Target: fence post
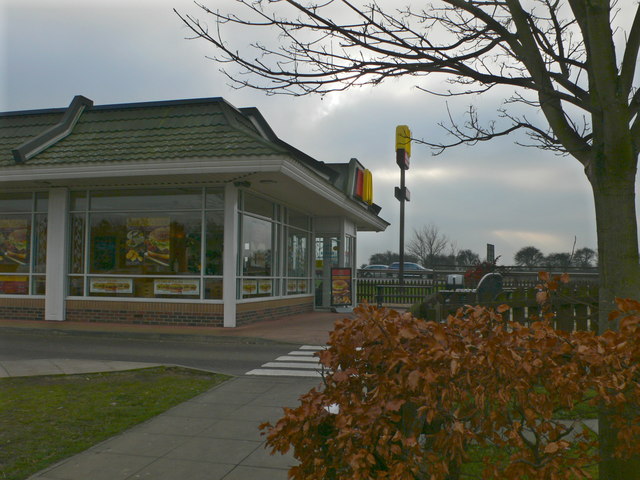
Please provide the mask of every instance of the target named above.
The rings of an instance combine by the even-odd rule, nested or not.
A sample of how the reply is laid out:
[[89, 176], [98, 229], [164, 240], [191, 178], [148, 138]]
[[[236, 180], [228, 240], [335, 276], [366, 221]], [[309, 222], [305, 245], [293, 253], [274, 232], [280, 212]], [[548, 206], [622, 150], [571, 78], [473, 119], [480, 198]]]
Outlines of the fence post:
[[383, 303], [384, 299], [384, 286], [382, 285], [376, 285], [376, 296], [377, 308], [382, 308]]
[[573, 305], [567, 303], [555, 304], [556, 309], [555, 328], [558, 330], [562, 330], [566, 332], [573, 332], [575, 328], [575, 322]]

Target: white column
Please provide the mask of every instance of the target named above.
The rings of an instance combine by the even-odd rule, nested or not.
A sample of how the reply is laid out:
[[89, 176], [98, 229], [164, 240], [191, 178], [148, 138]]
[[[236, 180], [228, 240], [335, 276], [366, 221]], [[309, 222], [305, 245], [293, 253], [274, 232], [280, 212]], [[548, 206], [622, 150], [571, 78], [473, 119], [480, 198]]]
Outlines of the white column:
[[67, 243], [68, 233], [67, 223], [68, 217], [68, 190], [64, 188], [54, 188], [49, 190], [48, 205], [47, 232], [46, 273], [45, 316], [45, 320], [52, 321], [65, 321], [65, 310], [67, 258], [68, 247]]
[[224, 204], [224, 242], [223, 265], [223, 291], [224, 313], [224, 327], [236, 327], [236, 306], [237, 302], [236, 293], [237, 286], [238, 232], [239, 223], [238, 220], [238, 189], [231, 183], [226, 185], [225, 189]]

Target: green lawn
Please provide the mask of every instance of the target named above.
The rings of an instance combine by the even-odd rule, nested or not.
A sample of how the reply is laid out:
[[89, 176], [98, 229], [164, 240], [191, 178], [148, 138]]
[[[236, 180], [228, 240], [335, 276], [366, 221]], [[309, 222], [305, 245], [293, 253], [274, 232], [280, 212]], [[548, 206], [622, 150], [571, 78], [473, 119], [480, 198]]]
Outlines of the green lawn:
[[229, 378], [224, 375], [203, 372], [180, 368], [159, 367], [131, 371], [94, 374], [24, 377], [0, 379], [0, 480], [20, 480], [64, 458], [84, 450], [91, 446], [205, 391]]

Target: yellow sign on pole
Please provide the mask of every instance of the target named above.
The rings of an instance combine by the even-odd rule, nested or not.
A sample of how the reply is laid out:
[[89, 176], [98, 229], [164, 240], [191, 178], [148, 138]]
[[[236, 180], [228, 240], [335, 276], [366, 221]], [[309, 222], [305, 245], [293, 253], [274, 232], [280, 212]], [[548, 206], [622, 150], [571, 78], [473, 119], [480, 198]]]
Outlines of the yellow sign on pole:
[[411, 157], [411, 132], [408, 126], [404, 125], [400, 125], [396, 127], [396, 151], [401, 149], [404, 150], [407, 156]]

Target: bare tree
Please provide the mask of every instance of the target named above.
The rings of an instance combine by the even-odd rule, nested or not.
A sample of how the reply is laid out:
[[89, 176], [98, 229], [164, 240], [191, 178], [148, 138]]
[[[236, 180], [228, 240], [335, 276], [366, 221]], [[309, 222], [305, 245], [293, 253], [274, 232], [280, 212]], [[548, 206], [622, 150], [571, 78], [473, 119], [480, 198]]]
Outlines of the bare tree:
[[[236, 85], [256, 88], [272, 93], [299, 95], [345, 90], [357, 85], [374, 85], [391, 78], [409, 76], [418, 82], [423, 75], [443, 74], [451, 85], [437, 95], [454, 95], [486, 92], [492, 89], [506, 92], [502, 107], [496, 112], [501, 125], [480, 123], [476, 110], [470, 107], [466, 123], [448, 122], [445, 127], [455, 140], [446, 144], [423, 141], [439, 152], [451, 146], [489, 140], [519, 130], [529, 133], [529, 145], [574, 157], [581, 164], [592, 187], [596, 214], [600, 283], [600, 331], [610, 328], [607, 312], [613, 308], [615, 297], [640, 298], [640, 263], [635, 202], [635, 183], [640, 141], [640, 95], [637, 62], [640, 49], [640, 7], [637, 0], [437, 0], [425, 6], [397, 8], [394, 2], [373, 1], [364, 7], [346, 0], [299, 3], [295, 0], [238, 0], [247, 15], [202, 9], [213, 17], [217, 27], [212, 32], [194, 16], [180, 16], [193, 33], [216, 46], [215, 60], [241, 66], [240, 75], [228, 74]], [[225, 37], [226, 27], [247, 27], [241, 41], [243, 45], [261, 30], [279, 35], [272, 43], [255, 41], [249, 50], [242, 51]], [[600, 467], [600, 478], [625, 478], [632, 473], [614, 470], [624, 463], [606, 457]], [[529, 108], [533, 116], [522, 115], [516, 104]]]
[[413, 236], [407, 246], [407, 252], [411, 255], [415, 256], [422, 265], [432, 268], [435, 266], [435, 260], [438, 256], [442, 255], [450, 244], [448, 237], [441, 233], [438, 227], [433, 224], [429, 224], [419, 229], [414, 229]]

